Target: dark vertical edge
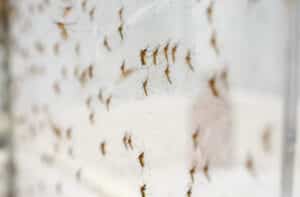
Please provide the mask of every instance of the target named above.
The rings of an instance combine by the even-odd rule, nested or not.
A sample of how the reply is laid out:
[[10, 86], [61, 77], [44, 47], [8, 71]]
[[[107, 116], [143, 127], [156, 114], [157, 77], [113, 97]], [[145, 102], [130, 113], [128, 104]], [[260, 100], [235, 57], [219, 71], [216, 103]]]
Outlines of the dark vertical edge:
[[13, 106], [12, 83], [11, 57], [11, 47], [10, 20], [10, 0], [0, 0], [2, 5], [1, 6], [1, 23], [3, 31], [3, 43], [4, 57], [3, 61], [4, 81], [4, 93], [3, 98], [4, 110], [7, 115], [7, 120], [9, 121], [7, 130], [8, 140], [7, 145], [8, 155], [7, 170], [8, 174], [7, 179], [7, 197], [15, 197], [15, 191], [16, 193], [15, 186], [15, 162], [14, 139], [14, 135]]

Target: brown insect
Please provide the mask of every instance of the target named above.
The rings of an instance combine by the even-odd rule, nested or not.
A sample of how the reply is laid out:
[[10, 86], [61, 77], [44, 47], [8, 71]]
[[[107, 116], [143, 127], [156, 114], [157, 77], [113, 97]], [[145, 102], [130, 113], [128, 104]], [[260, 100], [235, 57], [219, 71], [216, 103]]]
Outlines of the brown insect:
[[82, 71], [79, 78], [81, 85], [83, 85], [87, 82], [88, 78], [88, 73], [86, 69]]
[[121, 7], [118, 11], [119, 19], [121, 23], [125, 22], [123, 21], [123, 17], [124, 7]]
[[68, 6], [64, 8], [64, 11], [63, 16], [66, 17], [68, 16], [73, 8], [72, 6]]
[[148, 92], [147, 88], [148, 84], [148, 79], [146, 79], [143, 83], [143, 88], [145, 96], [148, 96]]
[[199, 130], [197, 129], [193, 134], [192, 136], [194, 148], [196, 149], [198, 146], [198, 142]]
[[159, 50], [159, 47], [156, 47], [154, 50], [152, 55], [153, 59], [153, 64], [156, 65], [157, 65], [157, 58]]
[[146, 65], [146, 60], [147, 48], [143, 49], [140, 51], [140, 57], [141, 63], [142, 65]]
[[91, 124], [94, 124], [95, 120], [94, 121], [95, 115], [92, 111], [89, 115], [89, 120]]
[[52, 125], [52, 129], [54, 133], [56, 136], [56, 137], [61, 138], [61, 133], [62, 133], [60, 128], [55, 125]]
[[142, 197], [146, 197], [146, 184], [143, 184], [140, 188], [140, 192]]
[[124, 35], [123, 31], [124, 29], [123, 24], [122, 22], [118, 28], [118, 30], [121, 40], [124, 40]]
[[124, 145], [127, 150], [128, 148], [128, 138], [126, 133], [125, 135], [124, 135], [122, 140]]
[[185, 58], [186, 63], [192, 72], [193, 70], [194, 72], [194, 67], [192, 66], [191, 59], [191, 52], [192, 51], [188, 50]]
[[123, 138], [123, 143], [126, 149], [128, 149], [128, 147], [132, 150], [133, 150], [132, 139], [131, 135], [125, 134]]
[[70, 26], [76, 24], [76, 22], [70, 23], [66, 24], [68, 23], [59, 22], [55, 22], [56, 25], [60, 31], [60, 33], [63, 39], [66, 40], [69, 36], [69, 34], [67, 30], [67, 26]]
[[208, 20], [208, 21], [211, 25], [212, 23], [213, 7], [214, 3], [212, 0], [206, 10], [206, 12]]
[[170, 71], [169, 66], [168, 64], [164, 72], [169, 83], [170, 84], [172, 84], [172, 82], [170, 78]]
[[125, 64], [125, 60], [123, 60], [121, 67], [120, 66], [122, 76], [124, 76], [125, 78], [126, 74]]
[[272, 146], [271, 145], [272, 129], [270, 126], [268, 126], [263, 129], [262, 140], [263, 148], [265, 152], [270, 152]]
[[72, 128], [68, 128], [66, 131], [66, 136], [68, 140], [71, 140], [72, 136]]
[[56, 24], [60, 31], [60, 33], [63, 39], [66, 40], [68, 38], [68, 34], [65, 24], [61, 22], [56, 22]]
[[106, 100], [105, 104], [106, 102], [106, 108], [108, 112], [110, 109], [110, 107], [112, 96], [109, 96]]
[[189, 172], [192, 183], [194, 183], [194, 177], [196, 170], [196, 166], [193, 166], [190, 170]]
[[175, 44], [172, 49], [172, 60], [174, 64], [176, 60], [176, 54], [178, 46], [179, 45]]
[[212, 77], [209, 81], [209, 86], [212, 93], [216, 98], [217, 96], [218, 98], [219, 94], [216, 87], [216, 81], [215, 77]]
[[133, 150], [132, 139], [131, 135], [129, 135], [128, 138], [127, 142], [130, 148]]
[[248, 170], [251, 175], [255, 176], [255, 169], [254, 164], [253, 157], [249, 154], [246, 160], [245, 165], [246, 169]]
[[94, 16], [96, 7], [94, 7], [90, 10], [89, 14], [91, 22], [92, 21], [94, 20]]
[[132, 69], [126, 69], [125, 66], [125, 59], [122, 63], [121, 68], [120, 66], [121, 72], [122, 77], [126, 78], [128, 76], [133, 73], [134, 70]]
[[106, 154], [106, 144], [104, 140], [103, 142], [101, 142], [100, 146], [100, 150], [103, 156], [107, 155]]
[[104, 38], [103, 44], [105, 48], [109, 51], [111, 51], [111, 48], [108, 42], [108, 39], [106, 35]]
[[203, 168], [203, 172], [208, 181], [210, 181], [209, 168], [209, 162], [207, 161], [204, 166]]
[[191, 197], [192, 193], [192, 188], [190, 187], [187, 192], [187, 194], [186, 192], [187, 197]]
[[167, 62], [168, 63], [169, 63], [168, 52], [170, 43], [168, 42], [164, 48], [164, 55]]
[[214, 31], [211, 36], [210, 42], [211, 46], [214, 50], [217, 55], [219, 55], [219, 49], [217, 45], [216, 32]]
[[139, 154], [138, 159], [140, 164], [143, 169], [144, 167], [144, 152], [143, 152]]

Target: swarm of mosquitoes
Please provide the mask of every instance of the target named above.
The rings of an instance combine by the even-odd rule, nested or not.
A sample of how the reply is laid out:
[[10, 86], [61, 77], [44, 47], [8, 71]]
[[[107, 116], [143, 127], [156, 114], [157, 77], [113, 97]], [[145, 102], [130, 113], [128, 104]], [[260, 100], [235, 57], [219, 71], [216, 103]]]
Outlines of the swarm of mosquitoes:
[[[148, 46], [139, 50], [137, 54], [139, 58], [141, 67], [152, 66], [157, 66], [159, 63], [159, 56], [163, 57], [166, 63], [164, 73], [166, 81], [169, 85], [173, 85], [172, 75], [170, 65], [176, 63], [177, 59], [177, 53], [180, 46], [178, 42], [172, 43], [169, 39], [166, 43], [162, 43], [157, 46], [150, 47]], [[206, 10], [206, 17], [212, 33], [209, 42], [211, 47], [217, 56], [221, 55], [219, 49], [216, 29], [214, 26], [214, 10], [215, 0], [211, 1]], [[73, 73], [83, 88], [84, 86], [95, 77], [94, 64], [90, 64], [83, 69], [76, 66]], [[48, 122], [54, 135], [61, 140], [64, 138], [69, 141], [72, 139], [73, 129], [70, 127], [63, 129], [49, 118]], [[122, 43], [126, 38], [126, 23], [124, 16], [125, 8], [121, 7], [117, 12], [119, 20], [119, 24], [116, 30]], [[69, 39], [71, 31], [70, 27], [77, 23], [69, 23], [58, 21], [53, 23], [57, 28], [62, 39], [65, 41]], [[126, 132], [120, 141], [127, 151], [132, 151], [137, 148], [134, 145], [134, 136], [128, 132]], [[139, 70], [138, 68], [128, 68], [126, 64], [126, 59], [124, 59], [120, 66], [120, 78], [126, 79]], [[270, 127], [264, 129], [262, 137], [263, 148], [268, 153], [271, 149], [271, 133], [272, 131]], [[193, 185], [195, 181], [195, 175], [198, 170], [194, 163], [188, 171], [190, 179], [190, 183], [186, 193], [186, 197], [191, 197], [193, 192]], [[100, 89], [96, 98], [101, 104], [105, 105], [106, 109], [109, 113], [112, 100], [112, 95], [104, 96], [102, 88]], [[192, 49], [187, 49], [185, 53], [184, 60], [187, 69], [192, 72], [196, 71], [192, 56]], [[92, 109], [91, 104], [95, 98], [89, 95], [85, 100], [85, 104], [90, 112], [88, 118], [91, 125], [95, 124], [95, 114]], [[256, 175], [255, 164], [253, 156], [249, 154], [246, 159], [245, 163], [245, 167], [253, 177]], [[82, 0], [81, 5], [82, 11], [88, 13], [90, 21], [94, 21], [96, 7], [92, 7], [89, 11], [87, 7], [88, 0]], [[145, 159], [148, 155], [143, 151], [138, 151], [136, 157], [136, 161], [142, 170], [147, 166]], [[207, 84], [213, 96], [219, 97], [219, 93], [216, 84], [216, 77], [214, 76], [208, 80]], [[99, 144], [99, 152], [103, 158], [109, 156], [109, 145], [106, 140], [102, 140]], [[102, 45], [107, 52], [112, 52], [113, 48], [109, 41], [113, 40], [107, 35], [103, 35]], [[192, 135], [192, 145], [195, 151], [198, 148], [200, 132], [198, 128]], [[147, 77], [140, 86], [142, 91], [146, 97], [150, 95], [148, 87], [150, 79]], [[52, 87], [55, 95], [59, 96], [62, 91], [60, 84], [61, 80], [55, 80]], [[206, 180], [211, 182], [209, 161], [207, 161], [202, 170], [203, 175], [208, 179]], [[40, 159], [44, 163], [51, 164], [56, 160], [52, 155], [42, 154]], [[43, 54], [46, 49], [42, 42], [38, 41], [34, 43], [34, 48], [38, 53]], [[140, 197], [147, 197], [148, 184], [142, 183], [139, 187]], [[71, 15], [74, 8], [70, 5], [63, 8], [62, 16], [65, 18]], [[61, 46], [60, 42], [55, 42], [52, 49], [55, 56], [60, 56]], [[35, 105], [32, 111], [37, 114], [43, 111], [48, 114], [47, 106], [37, 107]], [[44, 0], [44, 4], [39, 5], [37, 8], [41, 13], [44, 9], [49, 4], [50, 0]], [[79, 168], [75, 174], [76, 180], [81, 181], [83, 168]], [[57, 194], [62, 193], [62, 182], [57, 182], [55, 187]], [[66, 79], [69, 73], [67, 68], [63, 67], [61, 71], [62, 78]], [[29, 56], [28, 52], [20, 47], [20, 52], [25, 59]], [[77, 56], [80, 54], [80, 44], [76, 43], [74, 50]], [[221, 74], [225, 82], [227, 79], [227, 71]], [[73, 148], [69, 147], [68, 152], [70, 156], [73, 156]], [[32, 133], [35, 133], [35, 129], [31, 126]], [[30, 10], [33, 11], [34, 7], [30, 5]], [[35, 74], [32, 68], [29, 73]], [[12, 15], [17, 13], [12, 10]], [[60, 148], [56, 143], [56, 149]], [[23, 122], [26, 121], [25, 116]], [[47, 123], [40, 123], [42, 125]]]

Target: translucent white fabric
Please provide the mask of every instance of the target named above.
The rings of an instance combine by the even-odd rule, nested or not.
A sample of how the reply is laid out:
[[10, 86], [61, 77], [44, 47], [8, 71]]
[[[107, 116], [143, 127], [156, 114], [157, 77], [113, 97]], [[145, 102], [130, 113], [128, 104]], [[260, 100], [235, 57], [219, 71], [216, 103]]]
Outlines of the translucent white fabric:
[[[235, 93], [231, 99], [227, 73], [232, 70], [234, 87], [260, 87], [255, 80], [263, 78], [261, 74], [243, 72], [243, 62], [246, 70], [254, 64], [258, 65], [275, 63], [279, 67], [281, 59], [281, 51], [276, 44], [272, 45], [275, 60], [266, 55], [268, 47], [273, 40], [265, 34], [261, 41], [256, 37], [249, 41], [254, 49], [251, 54], [244, 35], [253, 35], [244, 28], [250, 20], [245, 13], [247, 1], [175, 0], [68, 0], [64, 1], [46, 0], [14, 0], [12, 10], [12, 34], [14, 42], [12, 58], [12, 66], [14, 81], [14, 96], [15, 134], [18, 196], [25, 197], [34, 196], [141, 197], [183, 197], [207, 196], [211, 197], [268, 196], [278, 196], [279, 170], [280, 102], [271, 96], [254, 96], [246, 91]], [[282, 6], [278, 0], [274, 5], [283, 17]], [[277, 15], [271, 11], [265, 12], [267, 16]], [[284, 32], [277, 37], [283, 40]], [[270, 28], [278, 28], [273, 22]], [[261, 86], [269, 87], [267, 83]]]

